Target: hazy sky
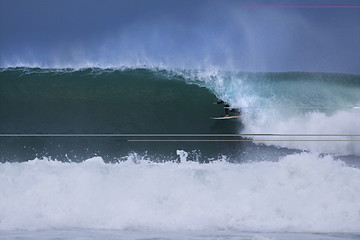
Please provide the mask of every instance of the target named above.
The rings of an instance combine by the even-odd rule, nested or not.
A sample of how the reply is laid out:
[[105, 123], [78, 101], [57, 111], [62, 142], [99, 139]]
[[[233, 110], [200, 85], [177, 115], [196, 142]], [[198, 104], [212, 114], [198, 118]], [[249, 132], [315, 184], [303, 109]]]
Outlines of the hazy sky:
[[21, 65], [49, 67], [122, 66], [134, 66], [143, 65], [194, 68], [215, 67], [240, 71], [310, 71], [360, 73], [360, 8], [351, 6], [360, 6], [360, 0], [248, 0], [227, 1], [221, 0], [192, 0], [188, 1], [162, 0], [123, 1], [117, 0], [0, 0], [0, 66], [17, 66]]

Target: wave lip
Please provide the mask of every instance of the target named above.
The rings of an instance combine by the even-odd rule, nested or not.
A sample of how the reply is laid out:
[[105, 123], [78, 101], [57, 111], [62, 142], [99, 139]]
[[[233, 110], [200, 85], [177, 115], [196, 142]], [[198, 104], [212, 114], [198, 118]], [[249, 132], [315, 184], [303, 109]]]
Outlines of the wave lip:
[[192, 162], [174, 163], [155, 163], [136, 159], [136, 156], [129, 156], [127, 161], [116, 164], [105, 164], [101, 158], [93, 158], [81, 163], [65, 163], [54, 161], [37, 160], [21, 163], [4, 163], [0, 165], [0, 192], [2, 200], [0, 204], [0, 229], [4, 230], [27, 229], [25, 230], [82, 228], [99, 229], [175, 231], [204, 230], [274, 231], [287, 232], [358, 232], [360, 224], [360, 170], [349, 167], [329, 156], [320, 157], [314, 154], [303, 153], [286, 156], [277, 162], [261, 162], [246, 164], [231, 164], [223, 162], [215, 162], [211, 164], [200, 164]]

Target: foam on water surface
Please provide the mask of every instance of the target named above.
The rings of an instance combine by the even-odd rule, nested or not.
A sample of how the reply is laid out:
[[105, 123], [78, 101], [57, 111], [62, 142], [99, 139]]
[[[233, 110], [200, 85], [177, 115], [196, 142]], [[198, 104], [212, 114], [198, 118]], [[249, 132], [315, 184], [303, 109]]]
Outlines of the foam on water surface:
[[135, 155], [129, 156], [127, 161], [114, 164], [106, 164], [99, 158], [93, 158], [81, 163], [67, 163], [45, 160], [35, 160], [22, 163], [1, 163], [0, 168], [0, 230], [24, 229], [28, 230], [45, 229], [62, 229], [83, 228], [100, 229], [172, 231], [205, 230], [270, 231], [315, 232], [358, 232], [360, 224], [360, 170], [347, 166], [341, 161], [336, 161], [330, 156], [319, 156], [315, 154], [303, 153], [286, 156], [276, 162], [256, 162], [245, 164], [232, 164], [220, 161], [209, 164], [202, 164], [191, 162], [173, 163], [175, 162], [157, 163], [137, 159]]

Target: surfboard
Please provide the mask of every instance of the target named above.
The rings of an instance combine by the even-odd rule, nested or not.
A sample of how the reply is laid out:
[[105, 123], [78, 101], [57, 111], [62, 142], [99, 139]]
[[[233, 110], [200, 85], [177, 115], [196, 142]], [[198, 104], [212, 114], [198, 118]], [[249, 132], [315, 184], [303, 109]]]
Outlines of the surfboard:
[[218, 120], [222, 120], [235, 119], [240, 118], [240, 116], [231, 116], [227, 117], [213, 117], [210, 119]]

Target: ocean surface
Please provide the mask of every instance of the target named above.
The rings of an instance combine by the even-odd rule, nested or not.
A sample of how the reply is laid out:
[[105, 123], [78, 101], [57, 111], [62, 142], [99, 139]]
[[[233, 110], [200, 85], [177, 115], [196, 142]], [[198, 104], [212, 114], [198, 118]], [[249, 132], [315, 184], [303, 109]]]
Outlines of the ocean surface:
[[[19, 68], [0, 68], [0, 239], [255, 239], [360, 239], [360, 75], [304, 72], [265, 73], [221, 71], [217, 69], [117, 68], [51, 69]], [[223, 105], [213, 105], [221, 99], [241, 111], [241, 118], [231, 120], [215, 120], [210, 118], [225, 115]]]

